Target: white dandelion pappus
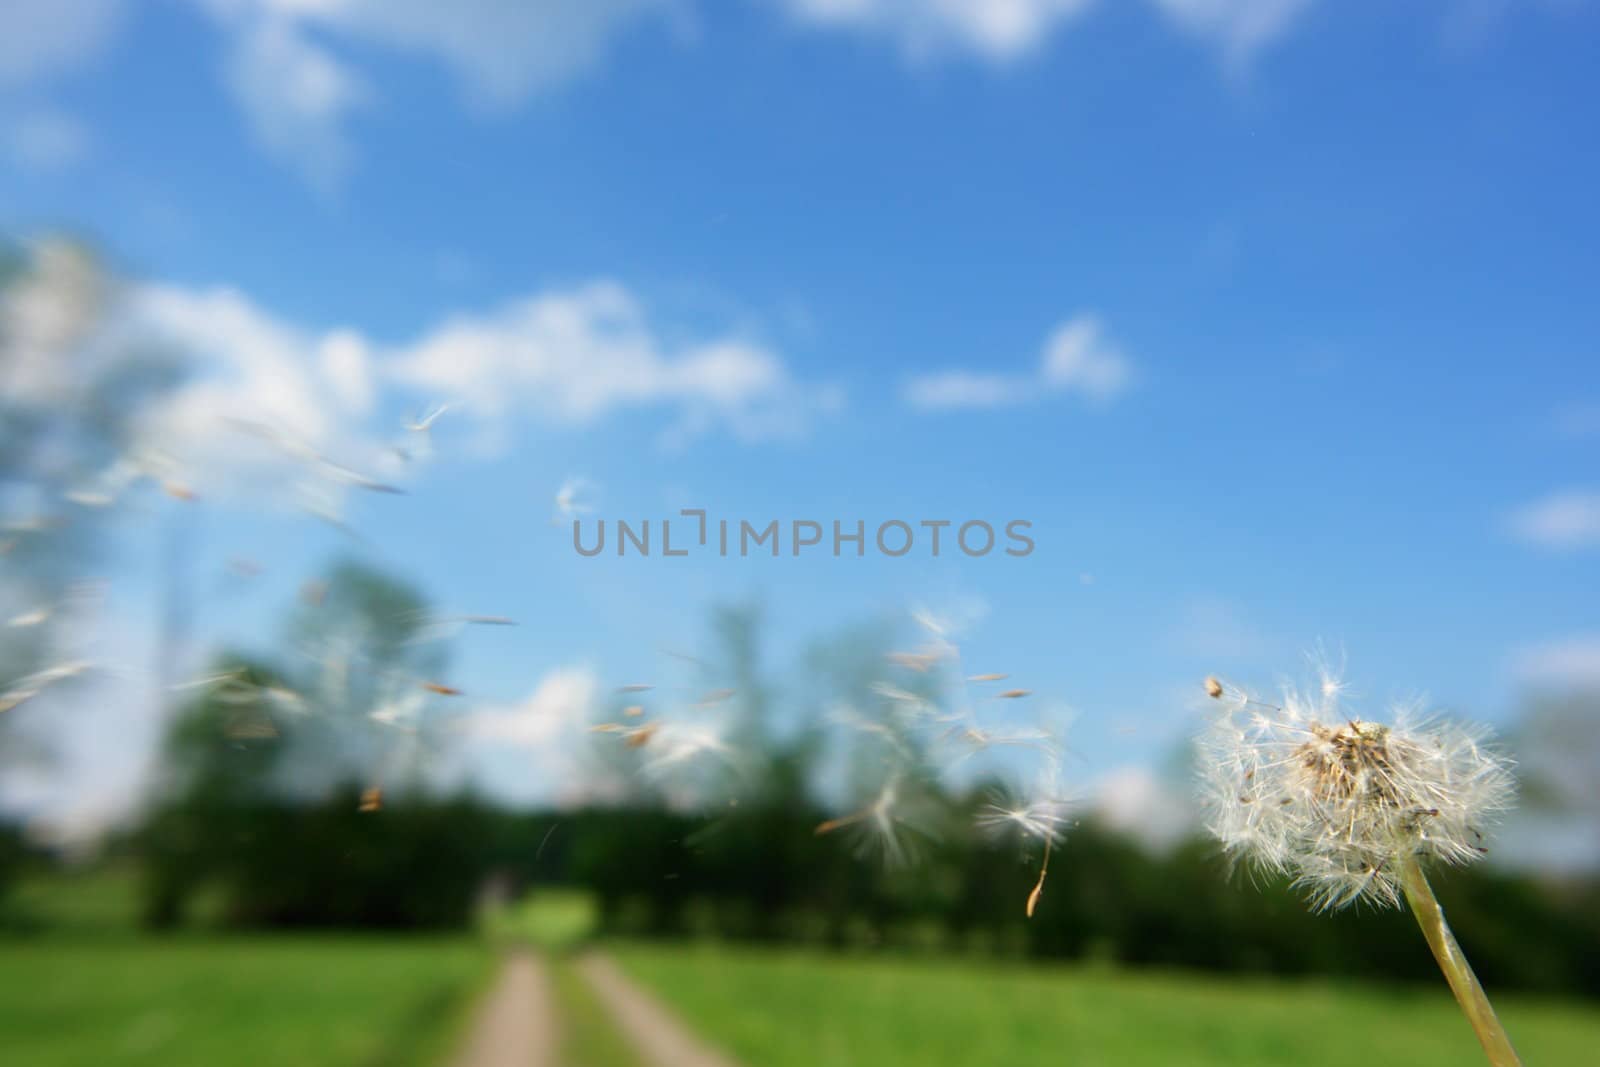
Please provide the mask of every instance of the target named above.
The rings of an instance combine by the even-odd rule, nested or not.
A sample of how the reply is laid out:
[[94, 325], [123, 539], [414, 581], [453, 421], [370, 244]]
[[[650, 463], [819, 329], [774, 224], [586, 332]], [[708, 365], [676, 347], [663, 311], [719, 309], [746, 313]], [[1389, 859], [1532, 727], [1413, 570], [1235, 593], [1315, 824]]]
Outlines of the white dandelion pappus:
[[877, 851], [889, 867], [907, 866], [915, 854], [915, 837], [933, 838], [933, 834], [919, 813], [918, 798], [901, 773], [894, 773], [886, 780], [867, 805], [849, 814], [825, 821], [813, 830], [817, 836], [827, 835], [841, 829], [850, 828], [856, 832], [858, 855]]
[[735, 752], [726, 737], [727, 725], [720, 723], [667, 720], [652, 725], [646, 740], [651, 756], [644, 766], [645, 772], [659, 775], [709, 756], [732, 766], [735, 761]]
[[1065, 799], [1048, 790], [1041, 790], [1027, 797], [1001, 788], [990, 791], [988, 799], [979, 810], [974, 822], [980, 830], [994, 837], [1016, 836], [1025, 841], [1058, 841], [1065, 835], [1070, 806]]
[[1337, 909], [1359, 901], [1396, 906], [1402, 898], [1403, 863], [1424, 858], [1458, 866], [1483, 856], [1485, 831], [1513, 803], [1514, 783], [1507, 760], [1488, 747], [1486, 731], [1400, 708], [1391, 725], [1353, 717], [1340, 710], [1341, 682], [1325, 676], [1315, 697], [1289, 691], [1282, 707], [1262, 703], [1211, 678], [1206, 687], [1222, 705], [1200, 741], [1204, 795], [1209, 828], [1231, 856], [1292, 877], [1318, 910]]
[[70, 661], [50, 666], [18, 679], [6, 690], [0, 693], [0, 713], [8, 712], [31, 700], [47, 689], [79, 676], [93, 669], [93, 665], [86, 661]]
[[1392, 725], [1346, 716], [1338, 707], [1343, 684], [1326, 671], [1315, 699], [1290, 691], [1282, 707], [1262, 703], [1212, 677], [1205, 680], [1206, 693], [1222, 705], [1199, 743], [1209, 827], [1232, 856], [1291, 876], [1320, 911], [1364, 901], [1385, 905], [1408, 903], [1440, 968], [1494, 1067], [1520, 1067], [1520, 1060], [1448, 924], [1424, 872], [1423, 860], [1463, 865], [1484, 855], [1483, 835], [1488, 825], [1511, 806], [1515, 788], [1508, 761], [1488, 747], [1486, 731], [1418, 715], [1413, 707], [1399, 709]]

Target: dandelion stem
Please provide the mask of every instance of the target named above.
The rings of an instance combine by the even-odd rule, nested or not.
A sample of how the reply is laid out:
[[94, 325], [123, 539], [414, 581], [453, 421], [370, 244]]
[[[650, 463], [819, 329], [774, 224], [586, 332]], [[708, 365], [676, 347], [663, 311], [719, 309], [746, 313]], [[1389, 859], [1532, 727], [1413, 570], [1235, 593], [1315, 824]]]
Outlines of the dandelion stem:
[[1415, 856], [1407, 856], [1400, 862], [1400, 875], [1407, 899], [1427, 941], [1457, 1000], [1479, 1039], [1491, 1064], [1495, 1067], [1521, 1067], [1521, 1062], [1484, 992], [1447, 923], [1442, 909]]

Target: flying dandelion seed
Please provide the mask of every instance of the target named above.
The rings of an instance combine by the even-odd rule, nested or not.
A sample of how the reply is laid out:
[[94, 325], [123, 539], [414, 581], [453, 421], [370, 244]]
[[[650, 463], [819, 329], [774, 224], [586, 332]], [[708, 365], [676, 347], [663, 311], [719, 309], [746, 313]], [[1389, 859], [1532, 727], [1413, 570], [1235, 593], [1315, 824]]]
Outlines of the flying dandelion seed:
[[594, 504], [585, 497], [598, 487], [583, 477], [574, 477], [566, 480], [560, 487], [555, 495], [554, 501], [556, 520], [588, 514], [594, 512]]
[[433, 423], [450, 409], [449, 403], [443, 403], [426, 410], [417, 417], [406, 421], [403, 428], [414, 433], [424, 433], [429, 432]]
[[93, 667], [89, 662], [73, 661], [52, 666], [33, 673], [18, 680], [8, 689], [0, 694], [0, 714], [11, 711], [33, 699], [46, 690], [85, 673]]
[[976, 683], [982, 683], [998, 681], [1007, 679], [1010, 675], [1003, 673], [986, 673], [970, 676], [966, 681]]
[[640, 727], [624, 727], [625, 734], [648, 731], [640, 745], [648, 742], [655, 755], [644, 767], [645, 772], [659, 775], [689, 763], [708, 757], [732, 765], [736, 753], [725, 738], [725, 727], [721, 724], [675, 721], [650, 724]]
[[1018, 699], [1031, 695], [1031, 691], [1024, 689], [1011, 689], [998, 694], [999, 699]]
[[941, 653], [937, 651], [916, 653], [896, 652], [889, 653], [886, 657], [887, 661], [896, 666], [922, 673], [926, 673], [934, 667], [943, 658]]
[[462, 690], [445, 684], [429, 681], [425, 681], [421, 683], [422, 688], [432, 693], [445, 696], [457, 696], [462, 695]]
[[7, 620], [6, 626], [12, 628], [30, 628], [39, 626], [51, 619], [52, 609], [47, 607], [41, 607], [20, 613]]
[[364, 813], [376, 812], [381, 810], [383, 806], [383, 791], [381, 787], [374, 786], [362, 790], [358, 805], [358, 811]]
[[1199, 742], [1203, 799], [1210, 829], [1233, 859], [1250, 861], [1266, 871], [1288, 874], [1317, 910], [1334, 910], [1359, 902], [1396, 907], [1403, 897], [1411, 906], [1455, 994], [1494, 1064], [1519, 1063], [1494, 1013], [1453, 938], [1424, 875], [1423, 860], [1458, 866], [1483, 857], [1486, 829], [1513, 804], [1514, 784], [1508, 761], [1489, 748], [1487, 731], [1398, 710], [1392, 725], [1350, 716], [1338, 708], [1343, 683], [1326, 671], [1313, 698], [1291, 690], [1281, 706], [1264, 703], [1211, 677], [1205, 680], [1206, 693], [1222, 703]]
[[1039, 873], [1025, 904], [1025, 917], [1032, 918], [1043, 892], [1053, 844], [1064, 836], [1067, 826], [1069, 807], [1067, 801], [1055, 793], [1052, 776], [1047, 776], [1040, 789], [1033, 795], [1025, 798], [1002, 790], [991, 791], [989, 800], [980, 810], [975, 821], [980, 830], [994, 837], [1016, 837], [1025, 843], [1031, 841], [1042, 841], [1043, 853]]
[[861, 853], [878, 852], [889, 866], [901, 866], [909, 862], [912, 855], [912, 835], [932, 837], [916, 812], [913, 797], [907, 789], [903, 776], [896, 774], [886, 781], [868, 805], [846, 815], [820, 823], [814, 830], [815, 835], [824, 836], [846, 828], [855, 829], [858, 839], [857, 851]]

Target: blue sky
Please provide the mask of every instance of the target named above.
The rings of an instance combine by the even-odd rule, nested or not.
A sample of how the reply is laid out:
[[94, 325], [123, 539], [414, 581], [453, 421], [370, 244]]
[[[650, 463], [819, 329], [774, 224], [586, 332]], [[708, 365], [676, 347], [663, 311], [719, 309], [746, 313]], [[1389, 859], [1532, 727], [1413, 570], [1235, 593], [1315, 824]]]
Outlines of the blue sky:
[[[458, 651], [457, 680], [477, 698], [515, 708], [554, 671], [586, 667], [607, 685], [661, 672], [660, 647], [695, 647], [712, 603], [755, 595], [768, 604], [780, 663], [809, 636], [916, 603], [974, 615], [963, 641], [972, 670], [1007, 670], [1046, 704], [1070, 705], [1083, 775], [1160, 762], [1189, 728], [1200, 677], [1213, 669], [1262, 686], [1299, 673], [1317, 643], [1347, 652], [1354, 691], [1374, 703], [1417, 692], [1475, 716], [1504, 722], [1523, 689], [1599, 679], [1600, 346], [1600, 140], [1594, 133], [1596, 6], [1584, 2], [1344, 4], [1298, 0], [998, 0], [960, 4], [859, 0], [375, 4], [361, 0], [11, 3], [0, 27], [0, 221], [14, 235], [64, 228], [89, 236], [140, 283], [135, 317], [196, 353], [203, 384], [160, 442], [206, 486], [238, 483], [193, 412], [213, 409], [276, 423], [359, 467], [420, 407], [444, 402], [431, 463], [406, 473], [408, 496], [351, 498], [349, 516], [381, 561], [415, 576], [444, 607], [516, 616], [517, 630], [469, 634]], [[594, 482], [595, 517], [660, 518], [692, 505], [732, 519], [1029, 519], [1038, 548], [1028, 558], [578, 559], [552, 516], [556, 491], [576, 475]], [[197, 574], [246, 555], [268, 568], [253, 592], [201, 610], [208, 635], [261, 638], [303, 578], [347, 542], [274, 499], [255, 492], [202, 492]], [[127, 628], [148, 617], [156, 521], [129, 521], [119, 589]]]

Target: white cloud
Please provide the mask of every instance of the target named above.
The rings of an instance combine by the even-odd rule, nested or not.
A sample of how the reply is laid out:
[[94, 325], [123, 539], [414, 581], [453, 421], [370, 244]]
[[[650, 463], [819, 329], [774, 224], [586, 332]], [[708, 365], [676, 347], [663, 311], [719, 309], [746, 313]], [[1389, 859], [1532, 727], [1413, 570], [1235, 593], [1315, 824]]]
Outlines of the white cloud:
[[78, 68], [98, 55], [112, 38], [123, 11], [123, 0], [7, 0], [0, 7], [0, 86], [25, 84], [48, 78]]
[[156, 621], [124, 602], [94, 609], [65, 629], [74, 655], [99, 666], [73, 682], [51, 689], [9, 715], [26, 717], [7, 725], [40, 744], [51, 756], [43, 763], [12, 765], [0, 777], [0, 811], [21, 816], [31, 836], [63, 847], [91, 846], [105, 830], [128, 821], [137, 810], [151, 780], [167, 710], [159, 695], [159, 681], [150, 675], [148, 664], [154, 662], [160, 628]]
[[362, 43], [377, 44], [438, 59], [450, 67], [476, 102], [497, 107], [517, 103], [531, 94], [573, 80], [599, 66], [614, 39], [646, 15], [667, 8], [666, 0], [456, 0], [447, 4], [433, 0], [266, 0], [266, 5]]
[[1093, 0], [783, 0], [793, 17], [811, 25], [872, 33], [895, 41], [908, 55], [919, 58], [951, 51], [964, 51], [994, 62], [1011, 61], [1038, 49], [1058, 27], [1077, 18], [1089, 9]]
[[328, 358], [327, 353], [361, 343], [346, 332], [319, 337], [276, 320], [235, 289], [193, 290], [153, 284], [135, 291], [130, 300], [130, 331], [169, 343], [193, 361], [192, 378], [143, 418], [140, 427], [141, 445], [167, 457], [184, 471], [183, 481], [209, 494], [231, 485], [257, 489], [263, 483], [279, 482], [287, 455], [239, 429], [241, 423], [264, 426], [309, 449], [346, 455], [361, 437], [361, 404], [352, 404], [348, 369], [339, 367], [340, 357]]
[[1014, 405], [1027, 400], [1029, 381], [1022, 378], [962, 371], [948, 371], [917, 377], [908, 382], [904, 391], [904, 401], [916, 410], [939, 411], [961, 409], [990, 409]]
[[1147, 767], [1131, 765], [1115, 769], [1102, 776], [1092, 787], [1093, 809], [1107, 826], [1136, 838], [1152, 848], [1164, 849], [1180, 841], [1197, 828], [1192, 803], [1187, 795], [1163, 781]]
[[602, 63], [613, 40], [644, 15], [670, 7], [669, 0], [462, 0], [445, 4], [434, 0], [191, 0], [219, 21], [232, 40], [225, 79], [263, 148], [325, 190], [334, 187], [354, 162], [347, 128], [349, 115], [375, 96], [349, 56], [352, 50], [377, 48], [435, 59], [447, 65], [476, 105], [503, 108], [582, 76]]
[[1157, 6], [1180, 28], [1220, 47], [1228, 63], [1236, 68], [1247, 64], [1262, 49], [1278, 40], [1288, 31], [1295, 19], [1311, 6], [1312, 0], [1154, 0]]
[[1121, 351], [1105, 339], [1100, 321], [1093, 315], [1080, 315], [1053, 332], [1046, 344], [1041, 376], [1044, 386], [1053, 389], [1078, 392], [1093, 400], [1106, 402], [1129, 385], [1131, 366]]
[[315, 186], [327, 192], [336, 186], [352, 165], [353, 151], [344, 127], [350, 114], [370, 100], [370, 90], [356, 73], [287, 20], [271, 19], [257, 21], [236, 34], [227, 68], [228, 86], [259, 143], [270, 156], [296, 169]]
[[89, 153], [91, 138], [87, 127], [74, 116], [54, 110], [33, 110], [18, 116], [4, 132], [3, 148], [7, 156], [20, 168], [32, 171], [53, 171], [68, 168], [83, 161]]
[[491, 707], [477, 711], [458, 720], [456, 729], [462, 736], [531, 749], [547, 748], [567, 739], [587, 722], [599, 691], [599, 683], [594, 671], [586, 665], [553, 670], [544, 676], [526, 699], [510, 705]]
[[592, 668], [580, 665], [552, 669], [543, 676], [528, 697], [515, 703], [478, 710], [457, 721], [455, 729], [461, 740], [454, 748], [443, 777], [469, 781], [505, 804], [577, 806], [585, 802], [615, 800], [619, 791], [613, 775], [599, 772], [584, 756], [591, 737], [587, 727], [600, 700], [600, 680]]
[[[965, 52], [998, 64], [1013, 61], [1039, 50], [1056, 31], [1092, 11], [1094, 0], [780, 0], [793, 18], [811, 26], [872, 34], [892, 41], [915, 60], [954, 52]], [[1282, 38], [1313, 0], [1149, 0], [1178, 30], [1218, 46], [1231, 66], [1244, 66], [1258, 51]]]
[[367, 343], [357, 332], [341, 329], [325, 337], [318, 346], [320, 370], [343, 406], [351, 412], [364, 415], [371, 410], [374, 400], [375, 384], [372, 379], [371, 355]]
[[1081, 314], [1053, 329], [1046, 341], [1037, 371], [1031, 375], [1011, 375], [952, 370], [916, 376], [905, 383], [901, 398], [910, 407], [918, 411], [987, 410], [1020, 405], [1056, 393], [1075, 393], [1095, 403], [1106, 403], [1130, 386], [1134, 371], [1130, 359], [1106, 337], [1101, 321], [1092, 314]]
[[679, 434], [694, 433], [719, 423], [746, 439], [791, 435], [804, 429], [810, 417], [830, 399], [826, 392], [799, 385], [776, 354], [758, 344], [727, 338], [670, 346], [649, 322], [641, 306], [624, 287], [612, 282], [596, 282], [579, 288], [527, 298], [489, 315], [457, 317], [389, 355], [394, 379], [440, 399], [456, 402], [483, 419], [497, 420], [514, 410], [537, 411], [559, 422], [582, 425], [617, 410], [666, 405], [680, 414]]
[[1600, 686], [1600, 632], [1580, 634], [1525, 647], [1516, 653], [1513, 660], [1514, 672], [1523, 681], [1539, 685], [1572, 686]]
[[1553, 494], [1531, 503], [1513, 513], [1508, 522], [1511, 533], [1521, 541], [1544, 548], [1560, 550], [1574, 550], [1600, 546], [1600, 491], [1576, 489]]
[[331, 473], [314, 459], [317, 454], [374, 474], [393, 458], [390, 439], [401, 427], [374, 425], [376, 415], [446, 401], [451, 422], [464, 420], [484, 437], [502, 440], [523, 419], [580, 427], [620, 412], [651, 408], [667, 413], [676, 439], [720, 427], [745, 440], [802, 433], [831, 397], [828, 390], [799, 384], [777, 353], [748, 341], [722, 336], [669, 345], [634, 296], [616, 282], [600, 282], [520, 299], [496, 313], [449, 317], [411, 343], [381, 346], [354, 329], [311, 331], [281, 320], [235, 289], [144, 285], [130, 291], [124, 328], [138, 338], [152, 338], [192, 358], [192, 374], [178, 390], [142, 418], [139, 443], [147, 453], [160, 457], [174, 479], [209, 496], [231, 488], [253, 493], [287, 482], [302, 493], [307, 469]]

